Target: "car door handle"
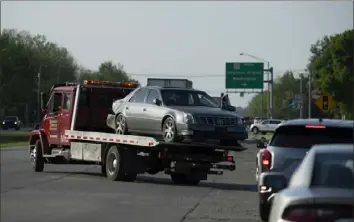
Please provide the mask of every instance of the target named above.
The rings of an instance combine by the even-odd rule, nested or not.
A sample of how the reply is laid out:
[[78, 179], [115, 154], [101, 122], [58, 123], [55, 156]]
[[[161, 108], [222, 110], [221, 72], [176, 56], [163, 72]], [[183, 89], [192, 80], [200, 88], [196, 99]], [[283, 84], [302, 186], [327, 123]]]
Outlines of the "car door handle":
[[129, 110], [129, 107], [125, 107], [126, 110]]
[[147, 109], [145, 108], [143, 108], [143, 111], [147, 111]]

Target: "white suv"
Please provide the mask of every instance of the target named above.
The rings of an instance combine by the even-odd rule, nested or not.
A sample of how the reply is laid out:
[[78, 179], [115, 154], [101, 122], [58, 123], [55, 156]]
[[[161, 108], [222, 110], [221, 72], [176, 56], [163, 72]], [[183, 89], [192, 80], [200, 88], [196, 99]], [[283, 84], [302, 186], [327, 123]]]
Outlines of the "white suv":
[[259, 133], [265, 134], [268, 133], [273, 133], [279, 124], [283, 122], [283, 120], [273, 119], [269, 119], [271, 120], [264, 120], [260, 122], [252, 124], [250, 127], [250, 131], [251, 131], [256, 135]]

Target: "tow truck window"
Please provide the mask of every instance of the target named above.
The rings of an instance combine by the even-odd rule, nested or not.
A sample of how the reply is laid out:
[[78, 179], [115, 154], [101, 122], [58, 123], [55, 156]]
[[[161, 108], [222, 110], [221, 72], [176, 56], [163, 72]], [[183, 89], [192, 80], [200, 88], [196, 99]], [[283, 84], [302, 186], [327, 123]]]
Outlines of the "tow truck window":
[[69, 93], [65, 93], [64, 96], [63, 110], [67, 111], [70, 110], [71, 106], [71, 94]]
[[338, 127], [316, 128], [305, 128], [305, 126], [282, 126], [277, 129], [270, 142], [270, 146], [282, 147], [301, 148], [310, 148], [316, 144], [334, 144], [353, 143], [353, 130], [350, 128]]
[[54, 113], [58, 111], [58, 109], [59, 111], [61, 106], [62, 100], [62, 94], [60, 93], [54, 93], [50, 99], [49, 103], [48, 112], [49, 113]]

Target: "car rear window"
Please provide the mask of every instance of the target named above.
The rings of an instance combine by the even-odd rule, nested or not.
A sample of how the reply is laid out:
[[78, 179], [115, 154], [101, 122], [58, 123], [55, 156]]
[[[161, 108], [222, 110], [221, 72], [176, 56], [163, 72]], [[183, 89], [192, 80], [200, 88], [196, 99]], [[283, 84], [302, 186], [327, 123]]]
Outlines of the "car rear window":
[[315, 165], [314, 169], [312, 182], [311, 187], [319, 187], [340, 188], [353, 189], [354, 184], [353, 179], [354, 174], [353, 167], [353, 157], [352, 153], [328, 153], [324, 154], [317, 154], [315, 158]]
[[301, 148], [309, 148], [316, 144], [336, 144], [353, 143], [353, 129], [349, 128], [339, 127], [313, 128], [307, 128], [304, 126], [282, 126], [277, 129], [270, 142], [270, 146], [282, 147]]

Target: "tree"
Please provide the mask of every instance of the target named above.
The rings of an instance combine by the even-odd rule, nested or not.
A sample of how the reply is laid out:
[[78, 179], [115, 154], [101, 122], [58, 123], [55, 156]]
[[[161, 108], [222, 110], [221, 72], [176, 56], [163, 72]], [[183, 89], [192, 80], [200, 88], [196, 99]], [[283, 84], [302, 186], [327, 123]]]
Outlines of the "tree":
[[341, 103], [344, 113], [352, 119], [353, 95], [353, 30], [347, 30], [345, 32], [328, 37], [326, 36], [312, 45], [310, 51], [312, 55], [309, 60], [308, 69], [311, 73], [314, 79], [314, 85], [322, 91], [322, 92], [330, 94], [336, 101]]
[[[298, 106], [291, 103], [300, 95], [300, 77], [302, 78], [303, 92], [302, 99], [303, 97], [303, 117], [307, 119], [308, 99], [308, 90], [307, 86], [308, 78], [304, 76], [299, 76], [295, 78], [294, 74], [288, 71], [274, 81], [274, 99], [275, 97], [274, 106], [274, 118], [285, 119], [299, 118], [300, 114], [300, 110]], [[266, 102], [269, 97], [269, 91], [267, 90], [260, 94], [255, 95], [249, 103], [248, 108], [248, 115], [254, 117], [267, 117], [267, 104]], [[318, 110], [312, 105], [312, 116], [318, 116]]]
[[46, 40], [45, 36], [39, 35], [33, 36], [29, 33], [24, 31], [19, 31], [12, 29], [4, 29], [0, 37], [0, 106], [3, 112], [0, 114], [13, 115], [17, 115], [26, 120], [34, 121], [33, 116], [27, 114], [32, 110], [37, 110], [37, 105], [38, 73], [40, 73], [41, 85], [40, 91], [46, 91], [54, 84], [63, 81], [71, 81], [76, 79], [76, 73], [77, 67], [74, 59], [66, 49]]

